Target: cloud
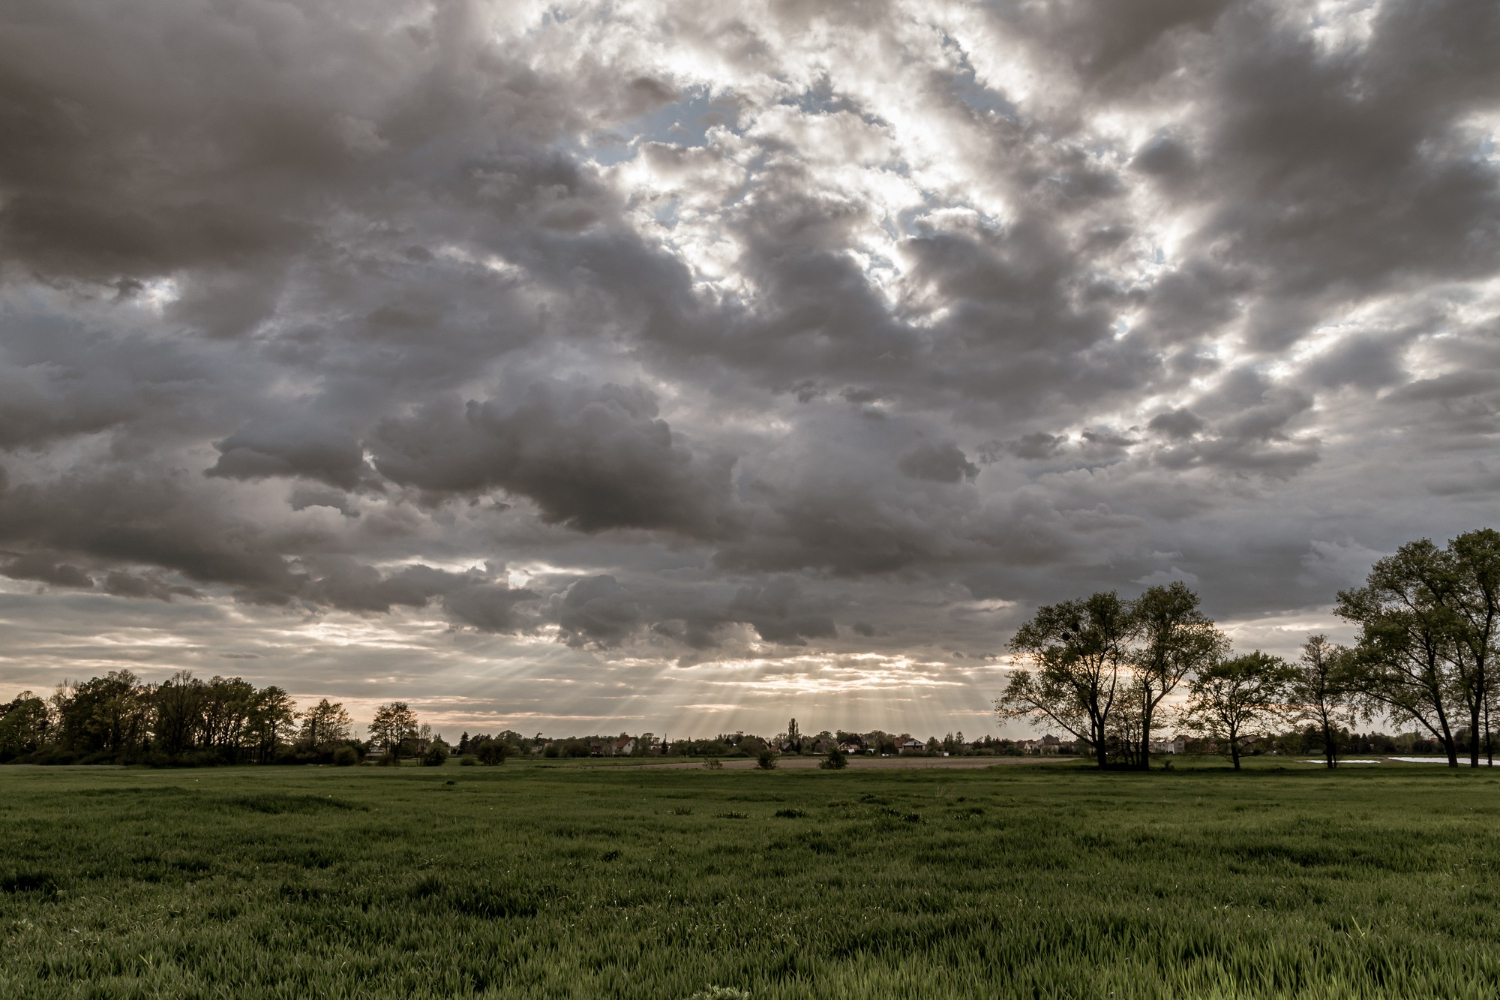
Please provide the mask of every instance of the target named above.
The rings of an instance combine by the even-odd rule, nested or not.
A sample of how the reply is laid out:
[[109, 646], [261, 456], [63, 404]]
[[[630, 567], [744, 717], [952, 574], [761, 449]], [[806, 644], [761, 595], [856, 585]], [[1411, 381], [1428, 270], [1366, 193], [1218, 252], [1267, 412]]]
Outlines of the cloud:
[[[985, 660], [1038, 602], [1187, 578], [1221, 619], [1310, 620], [1370, 560], [1417, 536], [1448, 537], [1484, 521], [1500, 431], [1500, 99], [1500, 9], [1456, 0], [1317, 6], [1281, 0], [1004, 5], [573, 5], [565, 13], [489, 0], [374, 5], [51, 0], [0, 26], [0, 130], [20, 138], [0, 151], [0, 594], [12, 663], [65, 665], [47, 632], [74, 637], [91, 664], [116, 654], [89, 644], [97, 621], [161, 630], [158, 643], [120, 651], [134, 669], [178, 670], [223, 635], [267, 677], [295, 658], [278, 636], [302, 629], [296, 669], [342, 689], [398, 675], [419, 689], [516, 683], [524, 709], [608, 719], [630, 689], [675, 705], [746, 701], [854, 655], [933, 665], [944, 713], [993, 695]], [[851, 683], [850, 714], [878, 712], [869, 689]]]
[[694, 455], [658, 416], [654, 396], [644, 389], [607, 385], [597, 388], [537, 382], [512, 398], [467, 403], [463, 408], [434, 402], [409, 418], [388, 421], [379, 428], [372, 442], [375, 468], [393, 481], [434, 493], [473, 494], [498, 487], [535, 501], [544, 520], [590, 533], [615, 528], [667, 529], [691, 536], [712, 537], [733, 529], [734, 513], [729, 488], [733, 457], [722, 453], [702, 458]]
[[969, 460], [955, 444], [922, 444], [904, 454], [898, 464], [903, 473], [913, 478], [938, 482], [957, 483], [966, 479], [971, 480], [977, 476], [980, 468]]

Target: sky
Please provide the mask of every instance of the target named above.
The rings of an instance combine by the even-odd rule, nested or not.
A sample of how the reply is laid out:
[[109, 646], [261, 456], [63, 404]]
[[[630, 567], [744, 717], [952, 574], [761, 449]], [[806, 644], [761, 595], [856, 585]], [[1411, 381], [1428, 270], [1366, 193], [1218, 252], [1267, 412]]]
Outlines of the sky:
[[838, 728], [998, 734], [991, 707], [1010, 673], [1009, 636], [1041, 603], [1183, 579], [1241, 648], [1292, 654], [1312, 630], [1349, 639], [1330, 605], [1400, 543], [1496, 525], [1500, 458], [1500, 5], [1462, 0], [1138, 0], [1134, 2], [555, 2], [452, 0], [12, 0], [0, 14], [0, 450], [0, 699], [121, 668], [153, 681], [186, 669], [343, 701], [362, 722], [379, 702], [404, 699], [440, 729], [697, 734]]

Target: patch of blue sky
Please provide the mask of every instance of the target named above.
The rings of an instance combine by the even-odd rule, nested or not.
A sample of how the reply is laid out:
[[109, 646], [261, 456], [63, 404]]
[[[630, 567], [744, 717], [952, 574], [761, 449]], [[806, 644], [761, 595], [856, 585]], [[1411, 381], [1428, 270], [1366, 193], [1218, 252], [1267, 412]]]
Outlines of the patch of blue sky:
[[823, 76], [812, 86], [797, 94], [783, 97], [779, 104], [794, 107], [805, 114], [814, 115], [823, 115], [847, 112], [856, 115], [868, 124], [882, 126], [890, 124], [883, 119], [867, 111], [846, 95], [835, 92], [828, 77]]
[[715, 95], [706, 87], [689, 88], [681, 100], [666, 105], [632, 122], [628, 128], [638, 141], [657, 141], [692, 147], [707, 145], [707, 132], [716, 127], [723, 127], [738, 134], [738, 105], [732, 94], [724, 92]]
[[579, 151], [601, 166], [610, 166], [633, 158], [643, 142], [659, 142], [688, 147], [707, 146], [709, 132], [718, 126], [737, 134], [743, 133], [738, 121], [738, 102], [729, 92], [712, 93], [708, 87], [694, 87], [685, 92], [682, 98], [623, 124], [619, 128], [593, 134]]

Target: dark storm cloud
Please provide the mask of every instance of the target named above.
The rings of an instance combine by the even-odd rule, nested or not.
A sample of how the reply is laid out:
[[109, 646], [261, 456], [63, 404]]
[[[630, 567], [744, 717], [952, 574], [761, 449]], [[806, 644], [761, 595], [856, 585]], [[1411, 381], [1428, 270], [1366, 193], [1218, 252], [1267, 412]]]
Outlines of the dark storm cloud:
[[727, 615], [734, 620], [749, 623], [765, 641], [791, 645], [806, 645], [809, 640], [834, 637], [836, 630], [832, 619], [818, 601], [807, 598], [793, 578], [778, 578], [764, 585], [740, 588], [727, 608]]
[[601, 646], [618, 645], [642, 624], [642, 613], [637, 603], [613, 576], [602, 575], [577, 581], [562, 596], [558, 613], [558, 624], [570, 645], [582, 646], [592, 642]]
[[32, 580], [58, 587], [92, 588], [95, 581], [80, 567], [64, 562], [60, 562], [42, 552], [33, 552], [13, 557], [0, 565], [0, 574], [16, 580]]
[[653, 395], [644, 389], [607, 385], [598, 388], [537, 382], [516, 394], [515, 398], [424, 407], [410, 418], [383, 423], [372, 442], [375, 468], [394, 481], [433, 493], [473, 494], [498, 487], [535, 501], [544, 520], [590, 533], [615, 528], [659, 528], [699, 537], [719, 537], [732, 527], [734, 519], [729, 477], [734, 458], [725, 454], [696, 457], [660, 418]]
[[220, 455], [215, 465], [205, 471], [206, 475], [240, 479], [254, 479], [275, 476], [302, 476], [345, 489], [354, 489], [368, 469], [358, 439], [336, 428], [320, 427], [300, 421], [247, 427], [214, 444]]
[[963, 451], [954, 444], [930, 444], [918, 445], [903, 455], [898, 464], [902, 472], [913, 478], [940, 482], [957, 483], [967, 479], [972, 480], [978, 475], [979, 467], [968, 460]]
[[[656, 661], [695, 670], [705, 661], [940, 650], [947, 664], [992, 652], [1037, 601], [1190, 578], [1220, 616], [1313, 615], [1374, 556], [1414, 537], [1475, 528], [1494, 485], [1500, 426], [1500, 159], [1500, 7], [1456, 0], [1305, 4], [1251, 0], [908, 6], [787, 3], [743, 10], [708, 4], [319, 3], [27, 0], [0, 13], [0, 185], [0, 576], [53, 623], [126, 605], [167, 630], [227, 619], [288, 629], [331, 616], [417, 635], [471, 664], [534, 662], [562, 687]], [[343, 679], [365, 674], [360, 646], [322, 661]]]

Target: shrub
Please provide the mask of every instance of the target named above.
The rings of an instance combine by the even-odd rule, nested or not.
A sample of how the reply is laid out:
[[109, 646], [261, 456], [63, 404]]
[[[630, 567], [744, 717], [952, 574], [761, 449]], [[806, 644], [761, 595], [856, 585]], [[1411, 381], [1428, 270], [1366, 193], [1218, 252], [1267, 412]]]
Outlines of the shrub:
[[846, 755], [839, 748], [835, 747], [820, 765], [821, 769], [842, 769], [846, 767], [848, 763]]
[[502, 765], [511, 752], [510, 746], [502, 741], [493, 739], [480, 742], [475, 751], [475, 755], [481, 764], [490, 765]]
[[703, 767], [707, 769], [717, 770], [723, 767], [722, 762], [716, 758], [711, 758], [704, 762]]
[[777, 765], [776, 762], [777, 754], [772, 750], [768, 748], [760, 752], [757, 759], [759, 768], [766, 770], [775, 769]]
[[450, 755], [449, 749], [445, 744], [434, 742], [424, 754], [421, 761], [423, 766], [440, 766], [446, 763]]
[[479, 762], [472, 756], [464, 756], [460, 758], [459, 763], [462, 766], [476, 766]]
[[343, 767], [356, 765], [359, 761], [359, 756], [357, 751], [351, 746], [345, 745], [335, 749], [332, 755], [332, 761], [334, 765]]

